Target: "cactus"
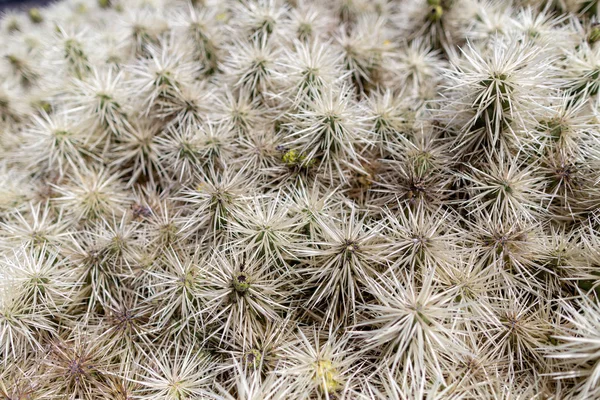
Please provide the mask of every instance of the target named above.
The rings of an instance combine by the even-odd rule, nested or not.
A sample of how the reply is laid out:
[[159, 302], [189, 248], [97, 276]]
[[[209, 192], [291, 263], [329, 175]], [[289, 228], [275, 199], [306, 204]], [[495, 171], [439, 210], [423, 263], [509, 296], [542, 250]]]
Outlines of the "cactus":
[[595, 1], [375, 0], [61, 0], [46, 7], [6, 12], [0, 19], [0, 335], [0, 399], [271, 399], [491, 399], [507, 398], [600, 399], [600, 17]]

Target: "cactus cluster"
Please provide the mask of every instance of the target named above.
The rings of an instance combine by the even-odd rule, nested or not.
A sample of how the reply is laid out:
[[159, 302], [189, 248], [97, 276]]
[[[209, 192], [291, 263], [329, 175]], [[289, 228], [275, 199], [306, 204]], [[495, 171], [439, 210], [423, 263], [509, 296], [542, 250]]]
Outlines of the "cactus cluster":
[[46, 7], [3, 14], [0, 28], [0, 398], [14, 400], [57, 399], [256, 400], [349, 399], [600, 399], [600, 9], [594, 0], [65, 0]]

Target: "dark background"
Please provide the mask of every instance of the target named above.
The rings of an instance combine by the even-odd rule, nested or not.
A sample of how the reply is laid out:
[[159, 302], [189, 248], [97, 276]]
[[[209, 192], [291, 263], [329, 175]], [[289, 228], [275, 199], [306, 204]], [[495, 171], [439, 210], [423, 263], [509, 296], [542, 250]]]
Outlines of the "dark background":
[[42, 6], [51, 2], [50, 0], [0, 0], [0, 11], [13, 10], [19, 9], [21, 8], [26, 9], [35, 6]]

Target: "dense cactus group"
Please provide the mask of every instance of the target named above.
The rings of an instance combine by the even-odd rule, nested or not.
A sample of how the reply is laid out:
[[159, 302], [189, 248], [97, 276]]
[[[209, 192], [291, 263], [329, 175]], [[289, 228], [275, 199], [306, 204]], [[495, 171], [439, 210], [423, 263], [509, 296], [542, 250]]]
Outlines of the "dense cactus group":
[[45, 8], [4, 14], [0, 28], [0, 398], [14, 400], [55, 399], [221, 399], [226, 400], [341, 399], [600, 399], [600, 30], [597, 1], [579, 0], [63, 0]]

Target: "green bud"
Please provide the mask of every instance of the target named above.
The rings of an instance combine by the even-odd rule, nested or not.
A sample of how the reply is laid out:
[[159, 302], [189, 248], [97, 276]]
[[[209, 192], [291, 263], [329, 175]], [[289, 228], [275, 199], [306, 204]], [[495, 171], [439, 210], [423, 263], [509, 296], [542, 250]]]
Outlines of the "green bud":
[[14, 19], [10, 21], [7, 26], [7, 30], [10, 32], [20, 31], [20, 29], [19, 22], [15, 19]]
[[13, 67], [18, 68], [22, 65], [21, 61], [17, 56], [10, 54], [6, 56], [6, 57], [9, 62]]
[[588, 42], [590, 43], [594, 43], [600, 40], [600, 26], [594, 26], [591, 30], [588, 36]]
[[339, 373], [331, 361], [326, 359], [322, 359], [317, 361], [315, 365], [315, 375], [314, 379], [320, 385], [324, 392], [333, 393], [339, 390], [341, 386], [338, 376]]
[[83, 14], [87, 13], [88, 10], [86, 5], [83, 3], [77, 3], [75, 11], [79, 14]]
[[43, 18], [39, 9], [37, 8], [30, 8], [28, 14], [30, 19], [33, 23], [38, 24], [42, 22], [43, 22]]
[[262, 361], [262, 355], [259, 350], [255, 349], [252, 349], [247, 352], [245, 356], [247, 363], [253, 367], [254, 368], [258, 368], [260, 365]]
[[295, 150], [289, 150], [283, 155], [282, 160], [286, 165], [291, 166], [295, 166], [298, 162], [300, 159], [300, 154]]
[[250, 281], [249, 277], [246, 273], [242, 272], [238, 272], [234, 277], [233, 282], [234, 289], [239, 293], [245, 293], [250, 287]]
[[443, 12], [443, 8], [439, 5], [431, 7], [429, 14], [429, 19], [432, 21], [438, 21], [442, 18]]
[[304, 155], [295, 150], [289, 150], [283, 155], [282, 160], [289, 168], [299, 167], [308, 169], [313, 167], [316, 163], [316, 159], [309, 159]]
[[47, 113], [49, 113], [52, 111], [52, 107], [50, 103], [48, 101], [42, 100], [40, 100], [33, 103], [33, 106]]

